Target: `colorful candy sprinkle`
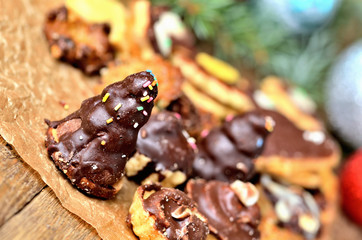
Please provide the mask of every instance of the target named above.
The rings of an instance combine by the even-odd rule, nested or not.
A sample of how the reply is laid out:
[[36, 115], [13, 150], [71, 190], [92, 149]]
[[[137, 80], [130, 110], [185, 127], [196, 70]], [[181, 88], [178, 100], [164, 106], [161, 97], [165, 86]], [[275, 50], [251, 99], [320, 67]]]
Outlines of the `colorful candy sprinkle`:
[[113, 122], [113, 118], [110, 118], [106, 120], [107, 124], [109, 124]]
[[151, 98], [147, 95], [148, 96], [143, 97], [140, 99], [142, 103], [143, 102], [147, 100]]
[[151, 73], [153, 71], [149, 70], [147, 70], [145, 71]]
[[174, 113], [174, 115], [177, 119], [181, 119], [181, 115], [178, 113]]
[[54, 139], [58, 144], [59, 140], [57, 133], [57, 130], [52, 128], [51, 133], [52, 131], [52, 135]]
[[101, 142], [101, 146], [102, 144], [104, 146], [106, 143], [105, 139], [104, 141], [103, 139]]
[[274, 129], [275, 122], [274, 121], [271, 117], [267, 116], [266, 118], [265, 116], [265, 129], [270, 132], [272, 132]]
[[209, 130], [205, 129], [201, 132], [201, 137], [204, 138], [209, 134]]
[[154, 90], [153, 89], [152, 85], [148, 85], [148, 87], [150, 90]]
[[150, 84], [153, 86], [155, 86], [157, 83], [157, 81], [155, 80]]
[[153, 97], [150, 97], [147, 102], [148, 103], [150, 103], [153, 99]]
[[134, 128], [137, 128], [139, 124], [137, 122], [134, 124]]
[[102, 101], [102, 102], [106, 102], [110, 95], [111, 94], [107, 93], [103, 96]]
[[141, 106], [137, 107], [138, 112], [139, 111], [143, 111], [141, 110], [145, 109]]
[[147, 116], [148, 115], [147, 111], [144, 110], [143, 113], [144, 116]]
[[67, 104], [65, 104], [64, 107], [65, 110], [68, 110], [69, 109], [69, 105]]
[[235, 117], [231, 114], [230, 114], [226, 116], [225, 120], [228, 122], [229, 122]]
[[147, 81], [147, 82], [143, 84], [143, 88], [144, 88], [148, 87], [151, 83], [151, 81]]
[[122, 104], [123, 103], [119, 103], [119, 105], [118, 103], [114, 109], [116, 111], [117, 111], [121, 108]]

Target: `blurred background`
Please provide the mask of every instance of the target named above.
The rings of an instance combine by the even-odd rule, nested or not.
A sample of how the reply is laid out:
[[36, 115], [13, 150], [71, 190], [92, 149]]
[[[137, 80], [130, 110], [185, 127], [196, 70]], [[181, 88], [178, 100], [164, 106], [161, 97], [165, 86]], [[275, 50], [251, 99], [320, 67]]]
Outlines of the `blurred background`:
[[317, 104], [320, 116], [329, 124], [329, 128], [342, 144], [346, 156], [362, 145], [362, 125], [360, 121], [362, 115], [362, 1], [358, 0], [225, 0], [152, 0], [153, 5], [166, 5], [181, 15], [184, 21], [193, 31], [197, 39], [199, 48], [209, 52], [241, 69], [243, 75], [248, 78], [257, 81], [268, 75], [275, 75], [296, 86], [313, 98]]

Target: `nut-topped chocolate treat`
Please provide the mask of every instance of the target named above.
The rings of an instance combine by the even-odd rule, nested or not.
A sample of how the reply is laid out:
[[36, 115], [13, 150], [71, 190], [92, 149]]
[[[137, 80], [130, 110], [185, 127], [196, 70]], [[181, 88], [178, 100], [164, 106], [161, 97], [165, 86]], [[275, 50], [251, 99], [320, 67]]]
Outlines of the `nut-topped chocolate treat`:
[[157, 240], [205, 240], [209, 232], [207, 221], [203, 215], [198, 211], [196, 203], [183, 192], [179, 190], [170, 188], [163, 188], [155, 184], [143, 185], [138, 188], [135, 194], [130, 210], [129, 220], [132, 225], [134, 233], [138, 236], [140, 240], [146, 240], [150, 239]]
[[255, 113], [247, 113], [227, 120], [221, 127], [214, 128], [208, 133], [206, 137], [202, 138], [198, 144], [199, 152], [194, 164], [194, 171], [196, 176], [209, 180], [213, 179], [231, 182], [235, 180], [247, 180], [252, 177], [254, 168], [253, 159], [261, 152], [266, 137], [273, 128], [273, 121], [269, 118], [265, 118], [263, 115]]
[[340, 151], [338, 146], [334, 140], [323, 130], [310, 131], [301, 129], [286, 117], [275, 111], [265, 110], [257, 110], [253, 113], [259, 113], [272, 119], [275, 123], [274, 130], [266, 140], [264, 149], [257, 159], [255, 163], [257, 171], [267, 173], [287, 181], [291, 183], [298, 184], [304, 187], [312, 188], [319, 187], [325, 181], [329, 179], [323, 179], [323, 172], [330, 171], [337, 166], [340, 155]]
[[[300, 187], [280, 183], [274, 180], [269, 175], [262, 175], [261, 180], [261, 200], [260, 204], [263, 218], [261, 226], [261, 230], [265, 230], [265, 239], [275, 239], [279, 234], [281, 239], [302, 239], [315, 239], [320, 236], [322, 228], [322, 216], [325, 205], [325, 199], [321, 202], [321, 193], [319, 193], [320, 196], [314, 196], [309, 192]], [[272, 227], [276, 227], [274, 231], [268, 230]], [[282, 237], [284, 235], [289, 235], [289, 237]], [[318, 199], [322, 205], [318, 204]], [[275, 223], [275, 218], [277, 222]], [[275, 224], [275, 226], [270, 225]]]
[[255, 240], [260, 239], [260, 232], [258, 231], [258, 227], [260, 220], [260, 214], [259, 207], [256, 203], [258, 199], [259, 194], [255, 186], [250, 183], [245, 183], [238, 180], [230, 185], [228, 183], [217, 181], [210, 181], [208, 182], [202, 179], [190, 180], [187, 185], [186, 188], [188, 194], [198, 205], [199, 210], [206, 218], [208, 220], [210, 231], [222, 240]]
[[138, 136], [137, 145], [137, 152], [133, 158], [131, 158], [126, 167], [127, 176], [132, 176], [137, 175], [136, 178], [147, 181], [152, 181], [161, 182], [162, 186], [173, 187], [182, 184], [185, 180], [191, 176], [193, 162], [195, 158], [195, 152], [196, 146], [193, 138], [191, 138], [183, 128], [181, 119], [179, 114], [167, 111], [163, 111], [157, 114], [152, 115], [150, 119], [140, 131]]
[[85, 22], [65, 7], [61, 7], [50, 12], [47, 17], [44, 28], [44, 32], [49, 45], [50, 51], [53, 57], [66, 62], [80, 69], [87, 74], [94, 74], [98, 73], [100, 69], [106, 66], [114, 57], [114, 52], [109, 41], [108, 36], [111, 28], [106, 24], [89, 24]]
[[153, 100], [157, 95], [157, 82], [150, 72], [145, 71], [128, 76], [122, 81], [110, 85], [103, 90], [102, 94], [86, 100], [82, 104], [79, 110], [60, 121], [47, 121], [48, 127], [46, 144], [49, 155], [60, 170], [66, 174], [72, 184], [87, 194], [103, 198], [112, 198], [119, 190], [115, 184], [119, 183], [124, 173], [125, 164], [134, 153], [136, 148], [136, 142], [139, 130], [148, 120], [153, 107]]

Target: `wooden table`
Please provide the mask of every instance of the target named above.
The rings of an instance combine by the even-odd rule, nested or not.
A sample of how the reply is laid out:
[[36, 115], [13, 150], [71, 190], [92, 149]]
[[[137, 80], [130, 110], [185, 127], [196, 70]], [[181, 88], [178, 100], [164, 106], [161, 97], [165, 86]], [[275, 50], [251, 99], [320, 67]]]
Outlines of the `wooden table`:
[[[28, 166], [4, 140], [0, 136], [0, 235], [2, 240], [25, 239], [100, 239], [94, 228], [75, 215], [63, 208], [53, 192], [41, 179], [38, 173]], [[332, 239], [362, 239], [362, 230], [351, 223], [341, 214], [336, 220], [333, 228]]]

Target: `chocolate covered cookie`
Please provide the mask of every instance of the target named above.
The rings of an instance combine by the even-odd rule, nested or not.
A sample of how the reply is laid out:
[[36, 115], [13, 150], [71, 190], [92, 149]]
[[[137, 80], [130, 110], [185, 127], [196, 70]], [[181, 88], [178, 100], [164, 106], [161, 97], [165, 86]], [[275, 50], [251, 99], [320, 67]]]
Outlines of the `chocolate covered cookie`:
[[87, 23], [65, 7], [61, 7], [51, 11], [47, 16], [44, 27], [44, 32], [50, 48], [51, 55], [55, 58], [68, 63], [80, 69], [85, 73], [89, 75], [99, 73], [99, 70], [107, 65], [114, 57], [114, 51], [109, 41], [108, 37], [110, 30], [109, 25], [99, 23], [95, 24]]
[[164, 111], [151, 116], [148, 122], [139, 132], [137, 143], [137, 153], [129, 161], [126, 168], [127, 176], [134, 176], [139, 180], [156, 182], [160, 182], [163, 186], [174, 187], [183, 183], [191, 176], [196, 147], [194, 141], [184, 129], [179, 115], [168, 111]]
[[291, 183], [298, 184], [302, 186], [312, 188], [320, 186], [325, 181], [329, 180], [324, 178], [326, 172], [331, 172], [334, 167], [338, 164], [340, 156], [340, 151], [338, 146], [334, 140], [323, 130], [317, 130], [313, 131], [300, 129], [290, 120], [276, 111], [264, 110], [257, 110], [256, 112], [272, 119], [275, 123], [274, 130], [266, 140], [264, 149], [255, 162], [257, 171], [270, 174], [277, 177], [285, 180]]
[[210, 180], [214, 179], [218, 180], [231, 182], [235, 180], [248, 180], [253, 176], [254, 166], [253, 159], [260, 154], [263, 148], [266, 136], [273, 130], [273, 123], [271, 119], [257, 113], [247, 113], [227, 120], [221, 127], [214, 128], [204, 137], [198, 143], [199, 152], [194, 163], [194, 172], [195, 176]]
[[245, 183], [238, 180], [231, 185], [227, 183], [218, 181], [207, 181], [200, 179], [196, 180], [190, 180], [187, 185], [186, 189], [189, 197], [193, 199], [199, 206], [199, 210], [206, 218], [208, 220], [210, 231], [220, 239], [223, 240], [255, 240], [260, 239], [260, 233], [258, 229], [258, 226], [260, 222], [260, 213], [258, 205], [256, 204], [259, 194], [255, 186], [250, 183]]
[[157, 95], [157, 82], [150, 72], [145, 71], [131, 75], [121, 81], [108, 86], [103, 90], [102, 94], [83, 101], [79, 110], [60, 121], [47, 121], [48, 127], [46, 144], [49, 155], [59, 169], [68, 177], [72, 184], [87, 194], [103, 198], [112, 198], [119, 189], [117, 185], [123, 177], [126, 163], [135, 152], [138, 133], [140, 129], [149, 119], [153, 106], [153, 101]]
[[166, 109], [173, 112], [180, 114], [183, 126], [188, 133], [193, 137], [198, 138], [204, 130], [204, 132], [210, 129], [217, 125], [219, 121], [209, 113], [197, 108], [188, 97], [184, 93], [180, 97], [172, 101]]
[[150, 185], [144, 185], [139, 187], [136, 192], [130, 209], [129, 219], [133, 229], [134, 233], [138, 236], [140, 240], [146, 240], [150, 239], [157, 240], [205, 240], [209, 231], [205, 217], [198, 211], [196, 203], [183, 192], [179, 190], [170, 188], [163, 188], [158, 185], [152, 184]]

